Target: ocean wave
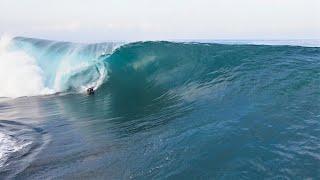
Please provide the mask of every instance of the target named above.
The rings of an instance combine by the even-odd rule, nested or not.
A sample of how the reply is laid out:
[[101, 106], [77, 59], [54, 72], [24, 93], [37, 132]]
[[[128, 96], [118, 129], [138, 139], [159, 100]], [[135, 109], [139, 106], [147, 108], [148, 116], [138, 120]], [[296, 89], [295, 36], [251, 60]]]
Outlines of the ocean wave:
[[[307, 178], [319, 176], [317, 166], [319, 159], [319, 112], [320, 88], [319, 84], [320, 48], [296, 46], [239, 45], [232, 44], [160, 42], [138, 42], [115, 46], [104, 44], [94, 44], [88, 45], [23, 38], [14, 38], [7, 52], [20, 52], [32, 68], [32, 77], [41, 77], [42, 87], [51, 89], [57, 92], [82, 92], [81, 86], [96, 84], [96, 92], [94, 96], [72, 95], [12, 99], [8, 98], [0, 99], [0, 116], [7, 121], [0, 120], [0, 161], [2, 165], [0, 172], [1, 177], [9, 176], [18, 179], [70, 178], [95, 176], [117, 179], [146, 178], [150, 179], [168, 175], [169, 178], [199, 177], [224, 178], [271, 178], [276, 177], [293, 178], [298, 177]], [[28, 85], [29, 78], [22, 82], [12, 79], [13, 87], [19, 87], [20, 95], [27, 89], [14, 83], [24, 83]], [[19, 68], [14, 66], [12, 72]], [[1, 74], [4, 78], [8, 74]]]
[[7, 38], [1, 38], [0, 55], [0, 76], [3, 87], [0, 90], [0, 97], [16, 97], [42, 95], [63, 92], [78, 92], [83, 93], [87, 88], [92, 87], [97, 89], [106, 82], [110, 80], [114, 88], [118, 84], [118, 89], [123, 88], [131, 88], [134, 86], [140, 86], [143, 88], [157, 84], [167, 88], [190, 83], [197, 84], [201, 87], [206, 83], [221, 81], [229, 82], [229, 78], [241, 78], [239, 77], [247, 71], [238, 71], [237, 68], [248, 69], [253, 62], [255, 69], [252, 73], [264, 68], [263, 64], [268, 64], [270, 58], [278, 58], [272, 63], [283, 63], [283, 59], [302, 57], [310, 54], [314, 55], [319, 53], [319, 48], [313, 47], [252, 45], [201, 43], [185, 43], [158, 41], [156, 42], [138, 42], [125, 44], [121, 43], [79, 44], [65, 42], [59, 42], [44, 40], [18, 37], [13, 39]]

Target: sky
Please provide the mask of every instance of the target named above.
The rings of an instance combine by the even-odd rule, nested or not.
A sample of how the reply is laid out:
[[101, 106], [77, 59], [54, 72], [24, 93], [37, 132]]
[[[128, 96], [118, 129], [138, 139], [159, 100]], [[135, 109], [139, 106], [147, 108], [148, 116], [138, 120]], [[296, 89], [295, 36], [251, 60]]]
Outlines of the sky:
[[0, 0], [0, 35], [8, 34], [12, 36], [22, 36], [57, 40], [81, 42], [98, 42], [120, 40], [149, 40], [202, 39], [320, 39], [320, 0]]

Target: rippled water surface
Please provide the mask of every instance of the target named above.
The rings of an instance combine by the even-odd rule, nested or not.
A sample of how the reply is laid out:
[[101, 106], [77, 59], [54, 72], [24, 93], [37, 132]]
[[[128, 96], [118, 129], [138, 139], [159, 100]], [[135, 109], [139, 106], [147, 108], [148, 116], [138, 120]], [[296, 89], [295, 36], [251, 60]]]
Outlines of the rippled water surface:
[[[0, 176], [4, 178], [29, 179], [66, 178], [135, 179], [236, 179], [293, 179], [320, 178], [320, 50], [316, 47], [249, 45], [235, 45], [157, 42], [143, 42], [124, 45], [108, 55], [99, 56], [97, 68], [107, 67], [107, 74], [104, 81], [97, 89], [94, 95], [88, 96], [76, 90], [79, 84], [62, 84], [68, 91], [53, 95], [0, 99]], [[75, 76], [78, 83], [88, 83], [82, 77], [89, 76], [96, 77], [97, 73], [88, 66], [88, 70], [75, 72], [65, 83], [73, 82]], [[43, 73], [50, 76], [56, 73]]]

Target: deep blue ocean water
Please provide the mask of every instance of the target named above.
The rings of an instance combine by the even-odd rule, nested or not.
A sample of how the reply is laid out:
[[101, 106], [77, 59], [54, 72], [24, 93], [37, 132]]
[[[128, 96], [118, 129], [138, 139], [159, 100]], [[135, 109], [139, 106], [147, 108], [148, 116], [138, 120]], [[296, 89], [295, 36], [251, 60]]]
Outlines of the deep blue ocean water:
[[[2, 90], [0, 96], [11, 96], [0, 98], [0, 179], [137, 179], [320, 179], [320, 48], [299, 46], [165, 42], [140, 42], [125, 44], [110, 43], [92, 44], [78, 44], [23, 38], [14, 38], [6, 52], [18, 52], [20, 58], [29, 58], [24, 65], [31, 68], [27, 70], [11, 64], [8, 68], [21, 76], [13, 74], [6, 87], [11, 91]], [[94, 96], [89, 96], [84, 93], [86, 88], [92, 86], [96, 89]], [[0, 56], [0, 61], [6, 61], [5, 57], [17, 57], [16, 53]]]

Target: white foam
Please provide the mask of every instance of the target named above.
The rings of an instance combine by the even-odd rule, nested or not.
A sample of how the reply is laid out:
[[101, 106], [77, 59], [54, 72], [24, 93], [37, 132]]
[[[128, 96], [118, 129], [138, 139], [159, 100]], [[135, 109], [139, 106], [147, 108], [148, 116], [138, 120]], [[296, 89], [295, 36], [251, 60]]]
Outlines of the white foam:
[[0, 133], [0, 168], [4, 166], [5, 166], [6, 163], [8, 159], [11, 155], [24, 149], [32, 143], [28, 141], [22, 141], [14, 138], [1, 132]]
[[44, 86], [43, 72], [42, 71], [37, 64], [35, 59], [33, 57], [22, 51], [16, 50], [9, 50], [10, 43], [13, 42], [11, 38], [7, 36], [3, 36], [0, 41], [0, 93], [0, 97], [13, 97], [30, 96], [41, 95], [53, 93], [55, 92]]

